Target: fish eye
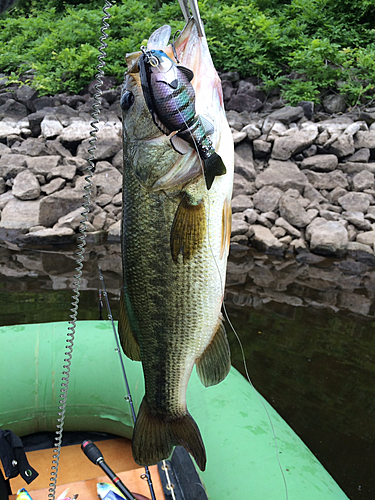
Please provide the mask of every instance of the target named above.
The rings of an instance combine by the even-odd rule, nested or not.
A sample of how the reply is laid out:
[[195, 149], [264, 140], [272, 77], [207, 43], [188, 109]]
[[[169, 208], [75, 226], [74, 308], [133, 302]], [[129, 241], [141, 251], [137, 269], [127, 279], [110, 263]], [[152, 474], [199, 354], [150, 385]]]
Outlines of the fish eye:
[[122, 109], [126, 111], [130, 109], [130, 108], [134, 102], [135, 99], [133, 93], [129, 91], [125, 91], [121, 98], [120, 103]]

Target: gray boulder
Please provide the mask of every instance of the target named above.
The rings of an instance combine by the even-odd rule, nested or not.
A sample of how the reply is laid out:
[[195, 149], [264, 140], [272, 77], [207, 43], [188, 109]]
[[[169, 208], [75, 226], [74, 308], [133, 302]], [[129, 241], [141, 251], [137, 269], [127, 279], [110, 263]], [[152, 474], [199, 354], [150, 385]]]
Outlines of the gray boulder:
[[53, 167], [48, 173], [47, 175], [47, 179], [48, 181], [54, 178], [59, 177], [63, 178], [67, 180], [73, 180], [76, 174], [76, 167], [73, 163], [68, 165], [62, 165]]
[[349, 223], [353, 225], [360, 230], [364, 231], [368, 231], [372, 230], [372, 227], [369, 221], [364, 218], [364, 214], [361, 212], [350, 211], [348, 212], [343, 212], [342, 215]]
[[366, 148], [371, 149], [375, 149], [375, 130], [371, 130], [369, 131], [358, 131], [354, 139], [354, 145], [356, 149]]
[[235, 151], [234, 156], [234, 166], [235, 172], [239, 174], [247, 180], [249, 181], [253, 181], [255, 179], [256, 175], [255, 169], [252, 161], [251, 160], [247, 160], [243, 158], [238, 154]]
[[44, 141], [36, 138], [29, 137], [24, 141], [20, 144], [16, 146], [12, 146], [12, 151], [15, 153], [21, 154], [29, 156], [40, 156], [46, 154], [46, 146]]
[[234, 94], [229, 100], [226, 106], [226, 110], [234, 110], [238, 112], [244, 111], [253, 112], [257, 111], [263, 107], [263, 103], [257, 98], [253, 96], [243, 93]]
[[312, 171], [306, 170], [305, 174], [308, 180], [313, 187], [319, 190], [332, 190], [337, 187], [345, 188], [348, 187], [348, 181], [346, 176], [340, 171], [336, 170], [331, 172], [325, 173], [320, 173]]
[[4, 207], [1, 214], [1, 218], [0, 227], [10, 229], [27, 229], [38, 224], [39, 216], [39, 206], [40, 200], [24, 201], [14, 198], [9, 200]]
[[96, 164], [95, 172], [92, 178], [92, 183], [97, 187], [97, 191], [98, 195], [105, 193], [113, 196], [120, 192], [122, 185], [122, 176], [119, 171], [109, 163], [104, 161]]
[[322, 154], [320, 155], [316, 155], [305, 158], [301, 163], [301, 169], [308, 169], [319, 172], [327, 172], [335, 170], [338, 164], [338, 159], [336, 155], [330, 154]]
[[263, 252], [270, 253], [279, 254], [283, 254], [285, 250], [286, 246], [277, 239], [272, 233], [269, 229], [261, 225], [254, 224], [249, 227], [253, 231], [253, 235], [251, 237], [251, 244], [257, 249]]
[[283, 195], [280, 199], [279, 204], [279, 208], [280, 216], [292, 225], [298, 228], [302, 228], [306, 226], [310, 223], [310, 218], [305, 209], [303, 202], [303, 198], [299, 195], [298, 191], [292, 190], [292, 192], [288, 192]]
[[257, 139], [253, 141], [254, 158], [263, 158], [267, 157], [270, 153], [272, 148], [272, 144], [269, 142], [262, 139]]
[[64, 147], [74, 147], [84, 140], [90, 137], [90, 126], [88, 122], [83, 120], [78, 117], [73, 117], [71, 123], [68, 127], [64, 128], [59, 138]]
[[253, 196], [253, 200], [254, 206], [262, 212], [273, 212], [278, 209], [280, 197], [282, 196], [283, 192], [282, 190], [276, 187], [272, 186], [264, 186], [257, 192]]
[[281, 161], [270, 159], [268, 168], [267, 168], [256, 177], [255, 184], [257, 189], [261, 189], [262, 187], [267, 185], [276, 187], [284, 191], [291, 189], [297, 189], [301, 194], [308, 182], [304, 173], [300, 171], [296, 164], [290, 161]]
[[310, 239], [310, 248], [313, 252], [324, 255], [342, 255], [345, 253], [348, 243], [348, 234], [346, 229], [340, 222], [334, 221], [327, 221], [326, 219], [316, 218], [307, 228], [305, 237]]
[[297, 153], [302, 151], [311, 145], [317, 136], [318, 134], [318, 130], [316, 126], [312, 127], [307, 127], [301, 130], [296, 130], [294, 133], [280, 137], [275, 139], [271, 155], [274, 158], [280, 160], [288, 160], [292, 156]]
[[246, 211], [245, 210], [253, 207], [253, 203], [250, 197], [242, 194], [235, 196], [232, 200], [232, 211], [233, 213]]
[[297, 121], [304, 116], [304, 109], [300, 106], [295, 107], [289, 106], [284, 106], [284, 107], [273, 112], [267, 117], [273, 121], [277, 120], [283, 123], [288, 124]]
[[46, 115], [43, 119], [40, 125], [41, 129], [41, 134], [46, 138], [53, 138], [61, 134], [63, 130], [63, 127], [60, 121], [53, 115]]
[[370, 231], [358, 234], [357, 237], [356, 241], [359, 243], [371, 246], [372, 249], [374, 249], [375, 241], [375, 230], [372, 230]]
[[354, 176], [352, 180], [353, 184], [353, 188], [357, 191], [362, 191], [366, 189], [369, 189], [374, 187], [374, 174], [366, 170], [364, 170], [355, 175]]
[[364, 170], [366, 170], [370, 172], [375, 174], [375, 163], [369, 163], [351, 162], [347, 161], [349, 162], [341, 163], [339, 164], [339, 168], [344, 172], [351, 175], [357, 173], [361, 172]]
[[339, 198], [338, 197], [338, 202], [342, 207], [345, 211], [360, 212], [366, 212], [370, 205], [370, 202], [374, 199], [371, 195], [364, 193], [351, 192]]
[[241, 130], [241, 131], [246, 133], [249, 140], [250, 139], [252, 141], [256, 139], [261, 136], [261, 131], [255, 124], [251, 123], [247, 125]]
[[337, 95], [331, 94], [326, 96], [323, 100], [323, 106], [326, 112], [334, 114], [335, 113], [340, 113], [345, 111], [346, 107], [345, 97], [343, 95], [339, 94]]
[[41, 191], [47, 195], [49, 195], [55, 192], [60, 190], [65, 186], [66, 182], [66, 180], [62, 178], [58, 177], [56, 178], [55, 178], [50, 182], [41, 187]]
[[22, 244], [31, 245], [63, 245], [70, 244], [74, 242], [76, 238], [74, 231], [70, 228], [65, 227], [63, 228], [45, 228], [30, 232], [29, 233], [18, 238], [18, 242]]
[[0, 121], [0, 139], [7, 139], [9, 136], [14, 135], [20, 135], [21, 131], [20, 127], [14, 122], [8, 121]]
[[48, 156], [43, 156], [27, 157], [27, 165], [30, 171], [37, 175], [41, 175], [46, 176], [50, 173], [53, 168], [57, 167], [61, 159], [61, 157], [57, 155], [52, 155]]
[[329, 149], [329, 153], [336, 155], [339, 159], [350, 155], [355, 152], [354, 141], [353, 136], [348, 134], [343, 133], [330, 145]]
[[19, 102], [18, 102], [13, 99], [8, 99], [4, 104], [0, 106], [0, 120], [4, 118], [10, 118], [15, 120], [19, 120], [27, 116], [28, 112], [25, 106]]
[[360, 149], [359, 149], [352, 155], [348, 158], [348, 161], [353, 162], [367, 163], [369, 161], [370, 157], [370, 149], [366, 148], [362, 148]]
[[25, 169], [27, 165], [26, 160], [27, 162], [27, 156], [23, 155], [13, 154], [4, 154], [0, 159], [0, 176], [6, 180], [10, 178], [13, 178], [19, 173]]
[[50, 227], [54, 225], [58, 220], [60, 218], [81, 206], [83, 202], [82, 193], [78, 190], [67, 188], [65, 188], [41, 199], [39, 210], [39, 218], [38, 223], [43, 226]]
[[34, 174], [30, 170], [26, 169], [21, 172], [15, 177], [14, 182], [12, 189], [12, 192], [15, 197], [21, 200], [33, 200], [38, 198], [40, 194], [40, 186], [38, 181]]

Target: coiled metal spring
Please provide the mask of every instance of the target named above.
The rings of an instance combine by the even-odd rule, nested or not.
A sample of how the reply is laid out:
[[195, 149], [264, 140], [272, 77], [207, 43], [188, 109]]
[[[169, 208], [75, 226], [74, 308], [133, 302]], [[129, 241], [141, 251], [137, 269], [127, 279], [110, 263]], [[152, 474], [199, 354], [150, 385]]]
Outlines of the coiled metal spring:
[[73, 292], [71, 304], [71, 312], [65, 348], [65, 354], [60, 391], [59, 408], [57, 422], [50, 477], [48, 498], [55, 499], [59, 462], [62, 443], [65, 416], [71, 364], [80, 296], [82, 270], [86, 244], [86, 226], [90, 209], [92, 183], [91, 179], [93, 175], [95, 154], [98, 128], [97, 125], [99, 122], [98, 117], [100, 113], [103, 80], [105, 61], [107, 44], [105, 41], [108, 37], [106, 31], [110, 25], [107, 22], [111, 17], [107, 9], [111, 8], [113, 4], [106, 0], [103, 8], [103, 12], [99, 51], [97, 70], [95, 88], [92, 118], [89, 145], [88, 152], [90, 156], [87, 158], [88, 164], [85, 177], [86, 183], [84, 188], [82, 220], [80, 222], [77, 248], [76, 273], [72, 286]]

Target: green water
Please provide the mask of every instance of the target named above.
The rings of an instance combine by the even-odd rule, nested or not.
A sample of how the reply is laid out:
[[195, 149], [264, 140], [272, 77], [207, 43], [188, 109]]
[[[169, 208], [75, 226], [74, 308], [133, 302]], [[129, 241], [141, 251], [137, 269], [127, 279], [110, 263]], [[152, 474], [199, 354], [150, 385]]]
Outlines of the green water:
[[[235, 254], [230, 260], [226, 300], [228, 314], [243, 344], [248, 368], [254, 385], [300, 436], [352, 500], [362, 499], [371, 500], [375, 499], [375, 476], [373, 472], [375, 453], [375, 319], [373, 313], [373, 298], [375, 291], [374, 269], [353, 261], [344, 263], [318, 259], [312, 264], [300, 260], [280, 261], [260, 255]], [[68, 320], [72, 292], [69, 287], [74, 275], [74, 252], [38, 252], [0, 248], [0, 325]], [[118, 247], [88, 248], [83, 277], [78, 319], [99, 319], [99, 282], [97, 265], [102, 267], [114, 317], [117, 318], [121, 277], [121, 260]], [[234, 367], [244, 372], [241, 352], [234, 336], [228, 329]], [[247, 411], [242, 408], [239, 401], [239, 411]]]

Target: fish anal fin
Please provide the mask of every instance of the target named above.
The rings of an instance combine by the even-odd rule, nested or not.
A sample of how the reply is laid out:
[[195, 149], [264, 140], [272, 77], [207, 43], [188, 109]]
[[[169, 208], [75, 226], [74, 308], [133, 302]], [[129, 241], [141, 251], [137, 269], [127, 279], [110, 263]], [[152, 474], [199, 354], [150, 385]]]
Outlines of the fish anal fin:
[[126, 356], [135, 361], [141, 361], [140, 350], [139, 345], [130, 327], [125, 308], [125, 305], [123, 296], [123, 292], [121, 289], [120, 300], [120, 304], [118, 326], [118, 331], [121, 345], [124, 352]]
[[216, 176], [220, 176], [226, 174], [226, 168], [220, 156], [214, 151], [208, 158], [204, 159], [204, 172], [206, 184], [207, 189], [210, 189], [214, 180]]
[[197, 373], [204, 386], [207, 387], [218, 384], [225, 379], [229, 372], [231, 365], [230, 350], [222, 318], [220, 317], [214, 336], [204, 352], [196, 362]]
[[184, 66], [178, 65], [177, 66], [177, 67], [187, 78], [190, 83], [193, 80], [194, 76], [194, 72], [190, 69]]
[[173, 260], [177, 265], [179, 253], [182, 254], [184, 263], [191, 259], [201, 247], [206, 233], [206, 216], [203, 200], [196, 204], [189, 204], [186, 196], [184, 196], [181, 201], [177, 209], [171, 229], [170, 239], [171, 255]]
[[147, 466], [155, 464], [162, 460], [167, 459], [172, 453], [174, 446], [181, 445], [192, 455], [200, 469], [204, 472], [206, 463], [206, 456], [204, 444], [197, 424], [188, 412], [176, 417], [168, 415], [154, 414], [151, 410], [145, 398], [144, 398], [139, 409], [132, 439], [132, 449], [135, 462], [143, 466]]

